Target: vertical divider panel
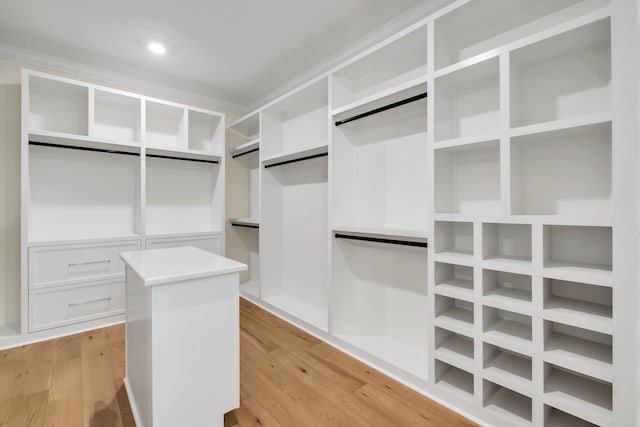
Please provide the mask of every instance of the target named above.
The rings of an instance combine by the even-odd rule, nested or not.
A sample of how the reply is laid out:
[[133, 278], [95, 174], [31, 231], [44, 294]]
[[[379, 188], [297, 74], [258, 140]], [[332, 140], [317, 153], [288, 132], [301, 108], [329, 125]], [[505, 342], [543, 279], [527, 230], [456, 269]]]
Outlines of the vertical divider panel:
[[87, 126], [88, 132], [88, 136], [92, 137], [95, 136], [94, 128], [95, 120], [95, 88], [92, 86], [88, 86], [88, 110], [87, 119], [88, 121]]
[[502, 211], [504, 215], [511, 215], [511, 191], [510, 172], [511, 168], [510, 161], [510, 148], [508, 135], [510, 119], [510, 110], [509, 106], [510, 100], [509, 94], [510, 88], [510, 69], [509, 62], [510, 58], [508, 53], [500, 55], [499, 62], [499, 85], [500, 107], [500, 157], [501, 161], [500, 172]]

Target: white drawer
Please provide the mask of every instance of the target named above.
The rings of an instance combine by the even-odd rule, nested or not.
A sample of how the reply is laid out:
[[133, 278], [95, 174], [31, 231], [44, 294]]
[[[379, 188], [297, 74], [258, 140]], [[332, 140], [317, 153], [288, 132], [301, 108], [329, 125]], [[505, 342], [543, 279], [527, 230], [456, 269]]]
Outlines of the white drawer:
[[119, 252], [140, 250], [140, 242], [134, 241], [124, 242], [96, 243], [72, 245], [33, 247], [29, 248], [29, 287], [32, 289], [77, 283], [85, 283], [92, 280], [105, 280], [123, 277], [125, 268], [123, 262], [119, 256]]
[[125, 307], [125, 283], [123, 279], [114, 281], [82, 286], [74, 285], [31, 291], [29, 295], [29, 328], [30, 332], [111, 316], [124, 313]]
[[222, 255], [222, 245], [221, 236], [203, 236], [201, 237], [190, 237], [168, 238], [150, 239], [146, 240], [146, 249], [157, 249], [178, 247], [187, 246], [191, 246], [211, 252], [215, 254]]

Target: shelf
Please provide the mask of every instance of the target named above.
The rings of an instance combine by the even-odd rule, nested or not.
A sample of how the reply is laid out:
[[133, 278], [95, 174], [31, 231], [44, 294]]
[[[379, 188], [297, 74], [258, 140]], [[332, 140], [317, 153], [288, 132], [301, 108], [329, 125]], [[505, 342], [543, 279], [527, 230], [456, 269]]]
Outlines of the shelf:
[[443, 362], [436, 359], [435, 362], [436, 366], [435, 369], [436, 375], [435, 382], [441, 389], [446, 390], [458, 396], [469, 399], [472, 399], [474, 395], [474, 379], [472, 374]]
[[486, 343], [484, 345], [484, 360], [485, 358], [483, 373], [484, 378], [509, 389], [524, 395], [531, 397], [532, 393], [532, 358], [517, 354]]
[[352, 233], [380, 236], [380, 237], [396, 239], [420, 239], [426, 241], [428, 237], [428, 232], [425, 230], [396, 229], [377, 227], [351, 226], [352, 225], [332, 225], [331, 230], [335, 232]]
[[43, 131], [64, 134], [82, 135], [87, 136], [88, 132], [89, 91], [87, 86], [73, 84], [66, 81], [33, 75], [29, 75], [29, 87], [28, 114], [29, 132], [39, 133]]
[[327, 311], [310, 304], [307, 302], [300, 299], [284, 293], [267, 297], [263, 297], [263, 301], [290, 315], [299, 319], [317, 328], [326, 332], [328, 329], [328, 316]]
[[144, 237], [148, 239], [160, 239], [167, 238], [165, 239], [180, 238], [199, 237], [203, 237], [222, 236], [222, 230], [208, 230], [210, 231], [192, 232], [166, 233], [147, 233]]
[[228, 222], [229, 221], [231, 225], [236, 226], [251, 228], [259, 228], [260, 224], [260, 220], [255, 218], [229, 218]]
[[124, 235], [110, 236], [98, 236], [86, 238], [72, 239], [44, 240], [37, 240], [27, 242], [28, 247], [56, 246], [63, 245], [72, 245], [89, 243], [102, 242], [131, 241], [129, 240], [141, 240], [144, 236], [137, 234], [122, 234]]
[[484, 302], [489, 305], [502, 308], [510, 308], [517, 311], [531, 312], [532, 294], [532, 283], [531, 276], [509, 273], [491, 270], [483, 270], [483, 288]]
[[544, 356], [546, 361], [568, 368], [604, 381], [613, 381], [612, 353], [612, 337], [607, 335], [580, 328], [553, 322], [545, 321], [545, 338]]
[[187, 146], [189, 150], [211, 153], [222, 153], [224, 149], [224, 116], [219, 114], [196, 110], [188, 109], [188, 140]]
[[95, 89], [94, 94], [94, 118], [92, 136], [113, 141], [136, 143], [141, 140], [141, 99], [138, 97], [129, 96], [119, 93]]
[[439, 150], [449, 148], [472, 149], [475, 144], [481, 145], [488, 142], [493, 141], [499, 140], [499, 136], [494, 131], [493, 133], [487, 134], [472, 135], [463, 137], [448, 139], [437, 142], [434, 143], [434, 149]]
[[321, 145], [321, 146], [310, 148], [304, 150], [282, 154], [275, 155], [263, 158], [262, 162], [265, 167], [274, 167], [283, 164], [287, 164], [328, 155], [328, 145]]
[[499, 60], [494, 58], [435, 79], [435, 141], [440, 141], [473, 136], [495, 134], [496, 129], [500, 128]]
[[259, 135], [260, 131], [260, 116], [259, 112], [253, 112], [246, 115], [235, 121], [235, 122], [228, 126], [228, 129], [232, 130], [238, 133], [244, 137], [248, 139], [253, 139]]
[[462, 334], [470, 337], [474, 337], [474, 311], [473, 304], [469, 302], [444, 296], [435, 295], [435, 325], [450, 331]]
[[185, 139], [186, 135], [185, 122], [186, 110], [182, 107], [178, 107], [174, 105], [161, 103], [150, 101], [146, 101], [146, 112], [145, 145], [161, 148], [177, 149], [181, 149], [185, 148], [186, 143]]
[[523, 136], [530, 136], [538, 134], [549, 134], [553, 132], [568, 130], [593, 125], [605, 125], [613, 120], [610, 112], [601, 112], [599, 113], [587, 114], [581, 116], [555, 120], [529, 125], [511, 128], [508, 135], [512, 138]]
[[440, 328], [436, 328], [435, 333], [435, 358], [464, 370], [473, 372], [474, 368], [474, 343], [472, 338], [466, 337]]
[[527, 354], [531, 354], [532, 338], [532, 317], [509, 311], [485, 306], [483, 309], [483, 328], [484, 332], [483, 336], [485, 341], [500, 347], [511, 349], [520, 353]]
[[427, 381], [427, 366], [428, 360], [426, 351], [421, 351], [411, 346], [393, 339], [387, 336], [377, 335], [363, 335], [336, 333], [335, 336], [340, 339], [359, 349], [368, 353], [372, 356], [403, 370], [423, 380]]
[[469, 222], [445, 222], [439, 221], [435, 223], [435, 235], [434, 242], [435, 248], [434, 250], [436, 254], [442, 253], [447, 254], [458, 254], [462, 256], [468, 256], [473, 257], [473, 223]]
[[463, 300], [470, 301], [474, 298], [473, 268], [465, 266], [435, 262], [435, 291], [437, 294]]
[[609, 19], [604, 19], [572, 30], [513, 51], [510, 56], [511, 72], [511, 125], [515, 127], [611, 111], [611, 31]]
[[142, 151], [139, 144], [126, 144], [114, 142], [115, 141], [95, 137], [81, 136], [55, 132], [39, 131], [41, 132], [29, 132], [29, 142], [33, 142], [68, 147], [74, 147], [82, 149], [86, 149], [86, 151], [96, 151], [120, 153], [129, 153], [138, 154]]
[[253, 139], [249, 141], [238, 146], [230, 152], [232, 158], [238, 158], [238, 157], [258, 151], [260, 146], [260, 139]]
[[521, 426], [524, 425], [530, 425], [532, 421], [532, 399], [523, 395], [485, 380], [483, 383], [484, 387], [484, 408], [507, 419], [515, 425]]
[[435, 213], [441, 213], [475, 215], [498, 215], [502, 212], [500, 189], [500, 152], [499, 141], [490, 141], [472, 145], [435, 150]]
[[495, 269], [499, 270], [504, 267], [507, 270], [530, 267], [532, 259], [532, 243], [531, 226], [526, 224], [483, 223], [482, 228], [482, 234], [483, 258], [486, 266], [491, 266]]
[[592, 216], [611, 217], [612, 172], [611, 155], [612, 145], [611, 122], [600, 123], [515, 137], [511, 138], [511, 180], [512, 212], [517, 215], [523, 214], [544, 215], [566, 215], [579, 216], [587, 212]]
[[567, 413], [545, 405], [545, 421], [544, 425], [547, 427], [598, 427], [597, 425], [584, 420], [580, 418], [574, 416]]
[[179, 160], [191, 160], [204, 163], [220, 163], [221, 159], [221, 156], [194, 150], [180, 150], [151, 147], [147, 147], [146, 152], [147, 156]]
[[600, 426], [612, 426], [612, 388], [611, 384], [604, 383], [547, 364], [546, 369], [547, 373], [545, 379], [543, 400], [547, 404], [573, 415], [577, 415], [586, 420]]

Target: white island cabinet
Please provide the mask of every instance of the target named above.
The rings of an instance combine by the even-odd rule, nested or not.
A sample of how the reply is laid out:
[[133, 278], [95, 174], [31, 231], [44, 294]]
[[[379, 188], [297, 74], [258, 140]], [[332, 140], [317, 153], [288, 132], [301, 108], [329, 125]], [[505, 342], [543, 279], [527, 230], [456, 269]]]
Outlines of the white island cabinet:
[[126, 265], [126, 373], [125, 384], [136, 422], [139, 427], [188, 426], [222, 426], [224, 413], [239, 407], [239, 272], [248, 269], [245, 265], [193, 247], [182, 247], [154, 250], [124, 252], [120, 254]]

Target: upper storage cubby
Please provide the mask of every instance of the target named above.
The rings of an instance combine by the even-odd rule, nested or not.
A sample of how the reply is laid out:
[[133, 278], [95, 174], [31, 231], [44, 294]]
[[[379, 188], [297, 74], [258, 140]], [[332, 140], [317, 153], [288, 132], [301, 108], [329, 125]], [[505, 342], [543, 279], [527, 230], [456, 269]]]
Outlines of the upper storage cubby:
[[88, 87], [69, 83], [67, 81], [30, 75], [29, 80], [29, 132], [55, 132], [79, 135], [88, 135]]
[[264, 109], [262, 113], [261, 148], [263, 159], [273, 158], [328, 145], [328, 92], [327, 79], [324, 78], [278, 100]]
[[511, 53], [510, 62], [511, 127], [516, 127], [595, 114], [610, 112], [611, 94], [611, 36], [610, 19], [605, 19], [516, 50]]
[[435, 140], [439, 141], [467, 137], [475, 138], [489, 136], [493, 137], [499, 133], [500, 121], [499, 60], [494, 58], [435, 79]]
[[390, 91], [416, 79], [425, 78], [427, 71], [427, 27], [423, 26], [406, 34], [401, 34], [386, 44], [348, 64], [333, 74], [333, 103], [332, 108], [335, 110], [380, 94]]
[[437, 70], [475, 56], [501, 47], [506, 44], [559, 24], [573, 17], [583, 15], [604, 5], [605, 1], [560, 0], [548, 1], [513, 0], [472, 0], [435, 20], [435, 69]]
[[241, 135], [247, 139], [250, 140], [259, 138], [260, 128], [260, 116], [259, 112], [255, 112], [247, 115], [239, 119], [230, 125], [229, 124], [229, 129]]
[[94, 111], [93, 136], [102, 139], [113, 141], [131, 143], [141, 141], [141, 99], [136, 97], [128, 96], [120, 93], [96, 89], [94, 93]]
[[185, 117], [186, 109], [180, 106], [150, 101], [146, 101], [146, 143], [148, 146], [174, 149], [183, 149], [185, 144]]
[[224, 119], [222, 115], [201, 111], [188, 109], [188, 150], [204, 151], [210, 153], [220, 154], [223, 152], [224, 132]]

